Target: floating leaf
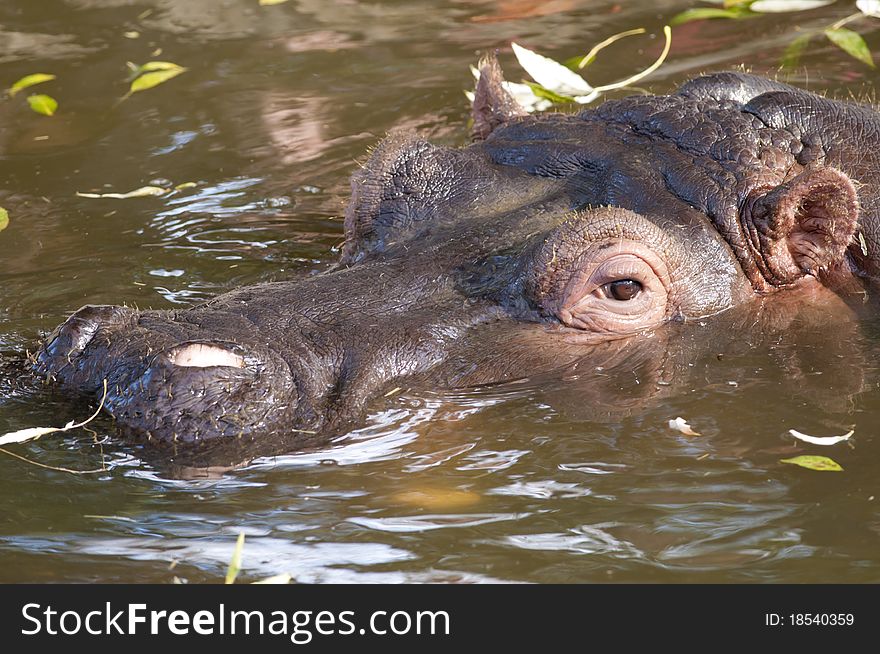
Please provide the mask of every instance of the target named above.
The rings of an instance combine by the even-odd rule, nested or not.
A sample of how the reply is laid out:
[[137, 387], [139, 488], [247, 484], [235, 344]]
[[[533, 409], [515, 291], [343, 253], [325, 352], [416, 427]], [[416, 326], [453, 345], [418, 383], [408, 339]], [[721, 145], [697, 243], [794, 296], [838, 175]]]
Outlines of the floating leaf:
[[806, 11], [829, 5], [837, 0], [758, 0], [749, 5], [749, 10], [760, 13], [783, 13], [799, 11]]
[[97, 417], [104, 405], [107, 394], [107, 382], [105, 378], [103, 385], [104, 392], [100, 403], [95, 413], [83, 422], [77, 423], [70, 421], [63, 428], [41, 427], [29, 428], [4, 434], [0, 438], [0, 446], [15, 443], [21, 443], [36, 439], [48, 434], [58, 432], [63, 432], [82, 427], [88, 424]]
[[0, 446], [15, 443], [25, 442], [39, 438], [44, 435], [65, 430], [62, 428], [49, 428], [38, 427], [34, 428], [29, 428], [5, 434], [0, 438]]
[[287, 573], [281, 573], [283, 574], [276, 575], [263, 579], [252, 582], [252, 584], [257, 585], [263, 585], [282, 584], [280, 585], [290, 584], [292, 580], [292, 576]]
[[49, 116], [53, 116], [57, 109], [58, 103], [55, 99], [50, 96], [43, 94], [38, 94], [36, 95], [32, 95], [27, 98], [28, 103], [31, 109], [37, 113]]
[[8, 227], [9, 223], [8, 211], [0, 206], [0, 231], [2, 231]]
[[819, 471], [843, 471], [843, 468], [835, 461], [827, 457], [821, 456], [804, 455], [788, 459], [783, 459], [779, 462], [786, 463], [795, 465], [809, 469]]
[[673, 17], [670, 21], [670, 26], [677, 26], [693, 21], [709, 19], [740, 19], [754, 14], [745, 9], [732, 7], [728, 9], [704, 7], [699, 7], [686, 10]]
[[34, 73], [26, 76], [20, 79], [11, 86], [8, 90], [8, 95], [13, 96], [21, 90], [35, 85], [56, 79], [56, 76], [52, 74], [40, 73]]
[[783, 68], [792, 68], [797, 66], [801, 56], [813, 35], [811, 34], [805, 34], [793, 40], [784, 51], [782, 59], [780, 63]]
[[675, 429], [688, 436], [700, 436], [701, 434], [693, 430], [686, 420], [678, 416], [675, 420], [669, 420], [668, 424], [671, 429]]
[[139, 74], [148, 72], [168, 70], [177, 70], [183, 72], [185, 68], [173, 62], [161, 61], [150, 61], [136, 68]]
[[226, 573], [225, 584], [233, 584], [240, 571], [241, 565], [241, 559], [243, 547], [245, 539], [245, 535], [242, 531], [238, 536], [235, 548]]
[[848, 440], [855, 432], [852, 430], [842, 436], [822, 437], [811, 436], [790, 428], [789, 433], [794, 437], [803, 441], [818, 445], [833, 445], [840, 442]]
[[178, 191], [187, 189], [197, 187], [197, 182], [188, 182], [180, 183], [173, 188]]
[[880, 18], [880, 0], [857, 0], [856, 5], [859, 10], [866, 16]]
[[480, 502], [481, 496], [476, 492], [450, 488], [426, 487], [396, 493], [391, 497], [395, 503], [400, 503], [434, 511], [449, 511], [471, 506]]
[[145, 73], [132, 82], [127, 96], [135, 93], [153, 88], [173, 78], [186, 71], [188, 69], [181, 67], [165, 69], [156, 70]]
[[259, 0], [259, 6], [271, 6], [285, 3], [288, 0]]
[[102, 194], [77, 192], [76, 195], [79, 197], [95, 199], [125, 199], [141, 197], [155, 197], [167, 194], [171, 191], [166, 188], [155, 186], [145, 186], [126, 193], [106, 193]]
[[873, 68], [875, 65], [869, 49], [863, 38], [857, 33], [846, 28], [830, 28], [824, 32], [830, 41], [849, 54], [853, 57]]
[[520, 64], [533, 79], [544, 88], [559, 95], [572, 97], [593, 94], [593, 87], [582, 77], [560, 63], [521, 46], [516, 43], [511, 43], [515, 55]]

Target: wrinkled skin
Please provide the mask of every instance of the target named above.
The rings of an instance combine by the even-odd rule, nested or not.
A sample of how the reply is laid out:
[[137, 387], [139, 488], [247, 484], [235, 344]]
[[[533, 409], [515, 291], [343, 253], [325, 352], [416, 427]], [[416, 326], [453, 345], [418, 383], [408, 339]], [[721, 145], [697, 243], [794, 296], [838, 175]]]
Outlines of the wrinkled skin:
[[[305, 280], [251, 285], [182, 311], [139, 311], [119, 306], [86, 306], [50, 334], [35, 358], [36, 372], [66, 389], [99, 398], [107, 381], [106, 409], [124, 430], [158, 445], [240, 448], [249, 443], [271, 443], [274, 451], [306, 446], [352, 427], [372, 400], [397, 387], [453, 388], [509, 381], [573, 367], [631, 370], [646, 366], [664, 384], [644, 386], [649, 396], [628, 402], [597, 382], [585, 396], [599, 413], [620, 403], [639, 407], [687, 377], [687, 360], [719, 345], [702, 327], [710, 316], [725, 335], [761, 323], [777, 334], [789, 331], [793, 318], [843, 298], [869, 291], [879, 271], [880, 118], [871, 108], [837, 102], [750, 75], [727, 73], [696, 79], [669, 96], [627, 97], [575, 115], [522, 116], [503, 90], [497, 62], [486, 60], [474, 103], [474, 145], [461, 149], [440, 148], [406, 134], [389, 136], [353, 180], [342, 259], [331, 271]], [[844, 321], [846, 308], [824, 312]], [[820, 318], [796, 324], [824, 324]]]

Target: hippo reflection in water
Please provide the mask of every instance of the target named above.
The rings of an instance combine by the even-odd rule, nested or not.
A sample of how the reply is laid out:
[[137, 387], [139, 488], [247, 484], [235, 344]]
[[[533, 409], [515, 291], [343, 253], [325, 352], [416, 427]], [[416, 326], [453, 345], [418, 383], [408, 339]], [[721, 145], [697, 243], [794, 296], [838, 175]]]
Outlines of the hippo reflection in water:
[[[341, 259], [329, 272], [302, 280], [266, 283], [238, 289], [186, 310], [140, 311], [118, 306], [85, 306], [51, 334], [36, 356], [36, 372], [65, 389], [98, 398], [107, 379], [106, 409], [124, 431], [157, 444], [253, 443], [267, 439], [293, 449], [350, 429], [362, 418], [369, 402], [397, 387], [459, 388], [545, 374], [585, 360], [604, 370], [644, 368], [667, 388], [700, 350], [718, 346], [698, 320], [714, 316], [724, 338], [761, 320], [783, 334], [797, 312], [839, 289], [862, 289], [879, 273], [880, 116], [868, 107], [838, 102], [748, 74], [724, 73], [694, 79], [670, 95], [626, 97], [574, 115], [524, 115], [502, 88], [500, 68], [492, 58], [484, 60], [474, 102], [474, 144], [462, 149], [440, 148], [410, 135], [387, 137], [353, 179]], [[598, 383], [578, 397], [600, 409], [614, 406]]]

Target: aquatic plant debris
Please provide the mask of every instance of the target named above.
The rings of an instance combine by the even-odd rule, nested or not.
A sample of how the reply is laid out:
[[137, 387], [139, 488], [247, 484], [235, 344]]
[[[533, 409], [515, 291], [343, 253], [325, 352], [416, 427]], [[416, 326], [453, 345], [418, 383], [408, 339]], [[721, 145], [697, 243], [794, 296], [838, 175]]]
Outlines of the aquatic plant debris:
[[860, 12], [866, 16], [880, 18], [880, 0], [857, 0], [856, 5]]
[[847, 440], [854, 434], [854, 429], [841, 436], [821, 437], [812, 436], [802, 433], [791, 428], [789, 432], [792, 436], [798, 439], [812, 444], [828, 446]]
[[34, 73], [23, 77], [14, 83], [7, 91], [8, 95], [11, 97], [15, 96], [18, 92], [26, 88], [56, 79], [55, 74], [39, 73]]
[[[606, 39], [596, 46], [586, 55], [569, 61], [569, 65], [565, 65], [513, 42], [511, 46], [518, 61], [535, 82], [522, 85], [511, 94], [526, 111], [540, 110], [541, 100], [552, 103], [567, 102], [582, 104], [589, 104], [598, 98], [602, 93], [633, 84], [654, 72], [665, 60], [670, 50], [672, 34], [670, 26], [664, 26], [665, 45], [657, 60], [641, 72], [615, 83], [594, 87], [572, 68], [581, 68], [592, 62], [600, 50], [623, 37], [644, 32], [641, 28], [620, 33]], [[509, 85], [505, 87], [510, 92]]]
[[85, 198], [98, 199], [126, 199], [142, 197], [156, 197], [168, 194], [172, 190], [166, 188], [155, 186], [144, 186], [126, 193], [93, 193], [77, 192], [76, 196]]
[[4, 208], [0, 207], [0, 232], [7, 228], [9, 224], [9, 220], [8, 211]]
[[[520, 64], [535, 81], [522, 83], [503, 81], [502, 86], [520, 106], [529, 113], [544, 111], [554, 104], [567, 103], [587, 104], [598, 98], [603, 92], [629, 85], [649, 75], [661, 65], [668, 55], [671, 44], [671, 29], [665, 25], [664, 32], [666, 41], [662, 53], [652, 65], [634, 76], [609, 85], [594, 87], [575, 71], [588, 66], [602, 49], [625, 37], [647, 33], [644, 28], [632, 29], [613, 35], [596, 45], [585, 55], [572, 58], [563, 64], [515, 43], [510, 44]], [[471, 65], [471, 71], [475, 79], [479, 79], [480, 71]], [[472, 103], [474, 99], [473, 92], [466, 90], [465, 95]]]
[[82, 422], [78, 423], [71, 421], [61, 428], [49, 427], [42, 427], [28, 428], [21, 430], [4, 434], [0, 438], [0, 446], [16, 443], [21, 443], [37, 439], [45, 435], [52, 433], [68, 431], [82, 427], [90, 423], [98, 416], [102, 409], [107, 396], [107, 380], [103, 380], [103, 396], [96, 411], [89, 418]]
[[669, 427], [678, 431], [687, 436], [700, 436], [701, 434], [693, 430], [686, 420], [681, 417], [677, 417], [677, 418], [668, 422]]
[[292, 576], [288, 573], [283, 573], [252, 582], [253, 585], [283, 585], [290, 584], [292, 580]]
[[129, 90], [121, 100], [125, 100], [133, 94], [153, 88], [187, 71], [188, 69], [173, 62], [163, 61], [151, 61], [139, 66], [127, 61], [127, 66], [131, 72], [131, 81]]
[[48, 116], [53, 116], [57, 110], [58, 106], [58, 102], [51, 96], [43, 94], [37, 94], [28, 96], [27, 101], [31, 109], [37, 113]]
[[225, 584], [233, 584], [240, 571], [241, 565], [241, 559], [245, 538], [245, 534], [240, 532], [237, 539], [235, 548], [226, 573]]
[[[833, 44], [854, 58], [872, 68], [875, 66], [870, 50], [863, 37], [859, 33], [843, 27], [848, 23], [865, 18], [880, 18], [880, 0], [859, 0], [855, 3], [858, 12], [849, 15], [823, 28], [808, 30], [794, 39], [785, 50], [780, 63], [783, 68], [791, 68], [797, 65], [801, 56], [813, 37], [824, 35]], [[787, 13], [808, 11], [833, 4], [836, 0], [725, 0], [722, 7], [699, 7], [688, 9], [676, 15], [670, 20], [670, 24], [676, 26], [693, 21], [709, 19], [732, 19], [737, 20], [756, 17], [765, 14]]]
[[805, 455], [787, 459], [783, 459], [779, 462], [795, 465], [812, 470], [819, 471], [843, 471], [843, 468], [835, 461], [827, 457], [811, 455]]
[[839, 27], [832, 27], [824, 31], [825, 36], [834, 44], [856, 59], [873, 68], [875, 65], [870, 51], [862, 36], [850, 29]]

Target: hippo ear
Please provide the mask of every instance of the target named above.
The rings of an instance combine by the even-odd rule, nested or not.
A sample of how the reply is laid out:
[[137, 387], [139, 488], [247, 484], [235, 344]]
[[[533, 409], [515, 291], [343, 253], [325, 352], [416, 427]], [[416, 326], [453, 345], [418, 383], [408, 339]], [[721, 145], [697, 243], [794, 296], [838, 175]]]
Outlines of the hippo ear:
[[485, 140], [492, 131], [513, 118], [526, 115], [526, 113], [505, 89], [503, 85], [504, 80], [501, 68], [494, 54], [490, 54], [483, 57], [479, 66], [480, 75], [476, 85], [472, 107], [473, 126], [471, 132], [473, 140]]
[[775, 286], [790, 284], [806, 275], [821, 276], [842, 262], [846, 251], [854, 236], [859, 216], [859, 200], [854, 184], [846, 174], [835, 168], [827, 167], [806, 171], [752, 200], [743, 215], [743, 225], [757, 264], [765, 279]]

